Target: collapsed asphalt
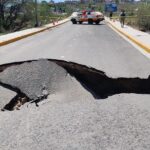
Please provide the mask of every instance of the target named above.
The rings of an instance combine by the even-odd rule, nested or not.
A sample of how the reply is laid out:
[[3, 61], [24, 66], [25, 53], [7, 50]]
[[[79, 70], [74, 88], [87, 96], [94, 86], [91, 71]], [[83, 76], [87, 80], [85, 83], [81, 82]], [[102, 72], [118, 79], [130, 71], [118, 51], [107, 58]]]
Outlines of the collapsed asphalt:
[[37, 60], [25, 62], [14, 63], [2, 65], [0, 67], [0, 85], [11, 90], [17, 92], [16, 96], [9, 101], [1, 110], [10, 110], [19, 109], [20, 106], [27, 102], [35, 102], [37, 107], [39, 102], [42, 100], [47, 99], [48, 95], [59, 92], [65, 87], [66, 81], [69, 81], [70, 75], [78, 80], [84, 88], [90, 92], [96, 99], [102, 99], [106, 98], [115, 94], [127, 93], [150, 94], [150, 76], [146, 79], [141, 79], [136, 77], [134, 78], [111, 78], [107, 76], [104, 72], [82, 65], [76, 63], [63, 61], [59, 60], [41, 60]]
[[[42, 99], [46, 99], [49, 94], [52, 94], [59, 90], [61, 85], [60, 82], [63, 82], [65, 77], [66, 77], [67, 73], [63, 68], [54, 63], [47, 60], [38, 60], [40, 61], [36, 61], [24, 63], [18, 66], [19, 65], [15, 65], [13, 66], [8, 68], [0, 74], [0, 80], [3, 86], [4, 86], [9, 89], [14, 91], [17, 93], [17, 97], [12, 99], [14, 102], [18, 100], [18, 96], [22, 98], [25, 98], [27, 102], [30, 101], [32, 101], [37, 102], [37, 101]], [[11, 103], [11, 107], [8, 105], [6, 105], [5, 109], [12, 110], [13, 108], [13, 103]], [[23, 96], [20, 95], [25, 95]]]
[[[39, 107], [36, 107], [34, 103], [28, 102], [21, 106], [20, 111], [0, 111], [0, 149], [5, 150], [77, 150], [75, 149], [84, 150], [106, 150], [110, 149], [127, 150], [135, 149], [146, 150], [150, 150], [149, 138], [150, 140], [150, 95], [142, 94], [116, 94], [105, 99], [96, 99], [90, 89], [85, 86], [84, 82], [80, 83], [81, 79], [77, 80], [79, 71], [80, 70], [81, 77], [89, 81], [94, 82], [99, 77], [103, 76], [106, 80], [110, 79], [104, 73], [93, 68], [70, 62], [55, 60], [41, 60], [39, 61], [18, 62], [17, 63], [5, 64], [0, 66], [0, 76], [6, 71], [13, 67], [21, 68], [25, 64], [29, 66], [34, 64], [36, 67], [36, 62], [39, 64], [50, 62], [49, 64], [54, 63], [53, 65], [58, 65], [66, 76], [57, 82], [57, 90], [49, 93], [48, 97], [38, 102]], [[4, 84], [5, 88], [0, 87], [0, 106], [8, 104], [11, 98], [15, 97], [15, 93], [13, 90], [17, 92], [18, 89], [11, 86]], [[149, 82], [149, 79], [145, 79], [135, 78], [135, 81], [139, 81], [144, 82], [142, 81]], [[128, 81], [134, 81], [132, 78], [127, 78]], [[138, 82], [136, 87], [142, 86]], [[92, 77], [93, 74], [97, 74], [97, 76]], [[21, 70], [26, 72], [29, 68], [26, 70]], [[31, 73], [29, 77], [33, 77]], [[113, 80], [117, 83], [117, 79]], [[72, 75], [74, 70], [74, 76]], [[18, 77], [19, 71], [17, 75]]]

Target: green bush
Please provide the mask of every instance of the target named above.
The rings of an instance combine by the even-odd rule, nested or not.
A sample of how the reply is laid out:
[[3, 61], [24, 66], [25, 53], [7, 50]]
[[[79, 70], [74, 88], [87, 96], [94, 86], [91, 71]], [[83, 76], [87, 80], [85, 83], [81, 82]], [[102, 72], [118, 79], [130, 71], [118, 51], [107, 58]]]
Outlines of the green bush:
[[150, 3], [149, 5], [147, 4], [143, 4], [139, 6], [141, 7], [138, 8], [137, 15], [137, 23], [140, 29], [146, 31], [146, 30], [150, 30]]
[[150, 3], [144, 3], [140, 2], [142, 3], [130, 3], [119, 5], [119, 10], [121, 9], [125, 9], [127, 15], [126, 19], [126, 23], [129, 25], [133, 26], [140, 29], [141, 30], [146, 31], [150, 30]]

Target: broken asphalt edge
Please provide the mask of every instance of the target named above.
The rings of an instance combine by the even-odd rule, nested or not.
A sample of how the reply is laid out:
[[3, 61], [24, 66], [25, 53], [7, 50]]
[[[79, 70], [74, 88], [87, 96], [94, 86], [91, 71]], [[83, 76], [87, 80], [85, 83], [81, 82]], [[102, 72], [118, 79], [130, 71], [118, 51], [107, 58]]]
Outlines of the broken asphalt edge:
[[25, 34], [20, 36], [18, 36], [14, 38], [13, 38], [0, 42], [0, 46], [2, 46], [15, 42], [30, 36], [40, 33], [51, 28], [53, 28], [63, 24], [69, 21], [69, 18], [65, 18], [67, 19], [62, 20], [59, 22], [57, 22], [59, 23], [52, 26], [46, 27], [45, 27], [41, 29], [37, 30], [39, 31], [34, 31], [30, 33]]
[[114, 23], [110, 23], [112, 22], [108, 20], [106, 21], [110, 24], [108, 25], [111, 25], [112, 28], [116, 30], [120, 33], [126, 37], [131, 41], [135, 43], [137, 45], [143, 49], [147, 52], [150, 53], [150, 47], [144, 44], [132, 36], [125, 32], [121, 30], [114, 25], [112, 24]]
[[[1, 110], [3, 111], [7, 110], [11, 111], [15, 109], [19, 109], [20, 106], [27, 102], [34, 103], [38, 106], [38, 102], [45, 99], [51, 94], [50, 92], [52, 87], [49, 89], [48, 85], [45, 84], [44, 88], [40, 86], [35, 90], [42, 92], [40, 91], [46, 90], [46, 93], [37, 94], [33, 89], [33, 92], [29, 87], [30, 81], [26, 84], [24, 84], [28, 80], [28, 76], [25, 80], [22, 80], [24, 75], [26, 76], [26, 69], [16, 71], [15, 67], [14, 70], [17, 74], [21, 71], [22, 76], [17, 76], [17, 79], [19, 79], [19, 82], [14, 82], [16, 77], [16, 73], [12, 78], [12, 71], [8, 70], [3, 74], [3, 70], [4, 71], [9, 67], [11, 67], [25, 63], [32, 63], [36, 61], [38, 62], [43, 60], [42, 64], [45, 63], [44, 66], [50, 65], [52, 65], [46, 62], [49, 61], [56, 64], [55, 68], [57, 65], [63, 69], [65, 69], [65, 75], [64, 75], [66, 78], [66, 73], [70, 75], [76, 79], [82, 86], [84, 88], [89, 92], [90, 92], [95, 99], [105, 99], [112, 95], [124, 93], [148, 94], [150, 94], [150, 76], [147, 78], [134, 77], [130, 78], [122, 77], [113, 78], [106, 75], [106, 73], [100, 70], [98, 70], [94, 68], [73, 62], [63, 61], [65, 60], [49, 59], [40, 59], [38, 60], [26, 61], [14, 63], [4, 64], [6, 65], [0, 65], [0, 75], [2, 71], [2, 77], [1, 75], [0, 82], [0, 86], [4, 87], [5, 88], [16, 92], [17, 94], [15, 97], [10, 100], [10, 102], [5, 105]], [[40, 66], [40, 70], [33, 70], [33, 74], [42, 72], [43, 67], [41, 68]], [[32, 82], [37, 82], [37, 78], [32, 78]], [[22, 86], [19, 86], [22, 84], [26, 87], [28, 87], [24, 89]], [[32, 70], [33, 69], [29, 70], [31, 76], [32, 74]], [[6, 76], [5, 77], [6, 73], [11, 75]], [[47, 71], [46, 70], [46, 74], [51, 72]], [[48, 81], [52, 82], [53, 81], [48, 79]], [[34, 86], [36, 84], [30, 84]], [[40, 63], [39, 65], [41, 66], [41, 61]], [[32, 91], [27, 90], [26, 89], [29, 89]], [[51, 66], [49, 69], [51, 70]], [[55, 71], [55, 75], [57, 74]], [[13, 82], [8, 82], [11, 81]], [[43, 84], [38, 84], [41, 85]]]

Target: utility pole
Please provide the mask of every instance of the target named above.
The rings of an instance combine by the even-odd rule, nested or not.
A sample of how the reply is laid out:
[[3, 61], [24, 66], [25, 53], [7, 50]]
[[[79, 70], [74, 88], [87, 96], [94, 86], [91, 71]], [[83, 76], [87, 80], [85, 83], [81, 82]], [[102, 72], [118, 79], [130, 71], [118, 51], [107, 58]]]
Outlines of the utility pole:
[[38, 19], [38, 7], [37, 0], [35, 0], [35, 27], [38, 27], [39, 26]]

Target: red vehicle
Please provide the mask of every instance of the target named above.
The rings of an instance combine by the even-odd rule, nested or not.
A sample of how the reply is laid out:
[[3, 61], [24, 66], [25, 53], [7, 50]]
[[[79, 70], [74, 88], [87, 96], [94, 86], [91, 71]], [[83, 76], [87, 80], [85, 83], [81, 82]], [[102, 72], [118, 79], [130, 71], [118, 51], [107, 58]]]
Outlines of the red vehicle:
[[84, 22], [88, 22], [88, 24], [94, 24], [92, 23], [98, 24], [102, 21], [104, 20], [104, 15], [100, 12], [92, 11], [88, 11], [84, 10], [81, 12], [74, 12], [71, 17], [71, 20], [73, 24], [78, 24], [76, 23], [82, 24]]

